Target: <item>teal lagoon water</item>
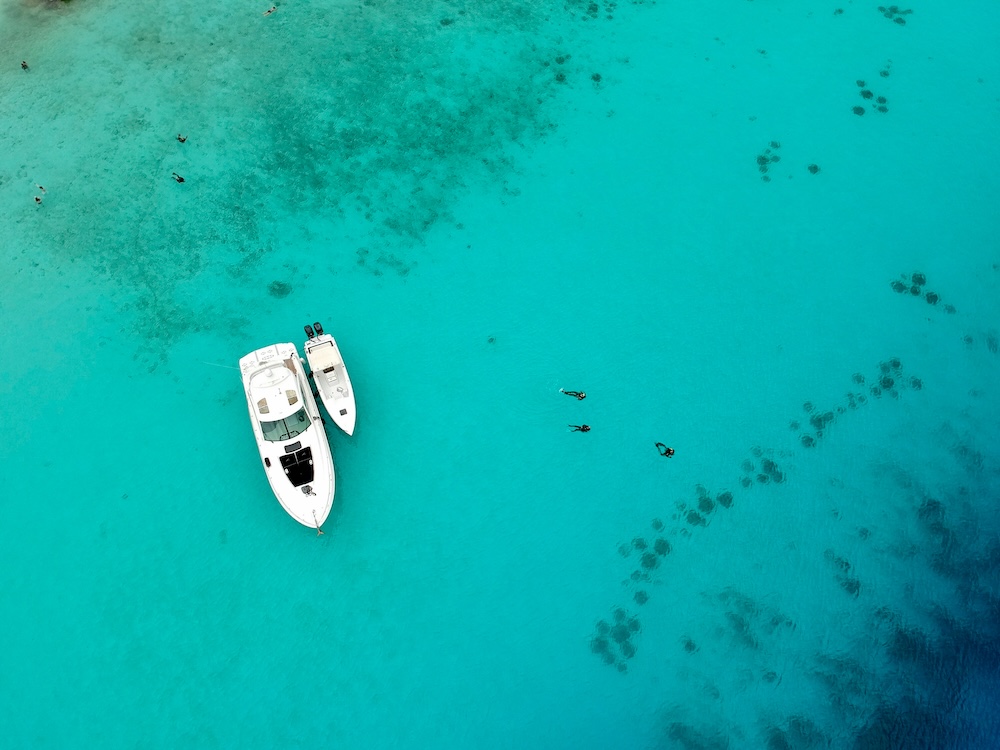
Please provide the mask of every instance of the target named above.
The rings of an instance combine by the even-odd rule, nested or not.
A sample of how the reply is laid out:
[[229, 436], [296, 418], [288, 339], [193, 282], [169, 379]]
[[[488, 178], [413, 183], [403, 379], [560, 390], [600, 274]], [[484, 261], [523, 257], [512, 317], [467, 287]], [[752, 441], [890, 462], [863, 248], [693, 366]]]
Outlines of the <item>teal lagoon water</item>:
[[[1000, 523], [998, 148], [1000, 60], [990, 51], [1000, 17], [992, 4], [925, 4], [912, 9], [768, 3], [344, 3], [220, 4], [131, 5], [5, 0], [0, 7], [2, 276], [0, 555], [0, 729], [3, 747], [990, 748], [998, 745]], [[352, 439], [329, 430], [338, 474], [336, 504], [321, 538], [291, 520], [271, 496], [255, 451], [235, 362], [248, 351], [278, 341], [302, 342], [302, 325], [319, 319], [339, 339], [358, 395], [359, 425]]]

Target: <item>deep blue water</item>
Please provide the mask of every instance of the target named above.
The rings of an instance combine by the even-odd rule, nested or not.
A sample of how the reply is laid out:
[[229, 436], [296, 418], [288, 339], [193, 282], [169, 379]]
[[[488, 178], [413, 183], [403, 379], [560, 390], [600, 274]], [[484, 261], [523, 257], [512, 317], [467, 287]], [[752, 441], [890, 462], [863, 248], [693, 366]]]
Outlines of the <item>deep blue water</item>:
[[[1000, 746], [1000, 422], [1000, 297], [997, 8], [988, 3], [903, 7], [746, 2], [286, 2], [266, 17], [267, 5], [180, 1], [167, 5], [3, 0], [0, 4], [0, 188], [3, 362], [0, 366], [0, 746], [12, 748], [991, 748]], [[294, 523], [272, 497], [255, 452], [236, 363], [246, 352], [277, 341], [302, 341], [302, 325], [317, 319], [338, 338], [358, 396], [359, 424], [352, 439], [330, 429], [339, 487], [324, 537]]]

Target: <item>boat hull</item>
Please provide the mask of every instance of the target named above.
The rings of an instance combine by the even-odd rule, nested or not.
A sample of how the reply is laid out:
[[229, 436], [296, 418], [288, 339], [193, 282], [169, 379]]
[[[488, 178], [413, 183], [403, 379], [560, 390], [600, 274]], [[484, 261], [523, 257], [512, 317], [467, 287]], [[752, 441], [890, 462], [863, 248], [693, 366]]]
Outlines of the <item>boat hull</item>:
[[338, 346], [332, 335], [323, 333], [307, 340], [304, 345], [305, 354], [313, 375], [313, 380], [324, 406], [335, 424], [348, 435], [352, 435], [355, 429], [357, 416], [355, 398], [351, 381]]
[[304, 526], [317, 529], [326, 521], [332, 507], [335, 490], [335, 472], [331, 451], [320, 412], [307, 379], [302, 361], [294, 344], [284, 343], [261, 348], [240, 358], [240, 366], [252, 429], [267, 479], [278, 501], [289, 515]]

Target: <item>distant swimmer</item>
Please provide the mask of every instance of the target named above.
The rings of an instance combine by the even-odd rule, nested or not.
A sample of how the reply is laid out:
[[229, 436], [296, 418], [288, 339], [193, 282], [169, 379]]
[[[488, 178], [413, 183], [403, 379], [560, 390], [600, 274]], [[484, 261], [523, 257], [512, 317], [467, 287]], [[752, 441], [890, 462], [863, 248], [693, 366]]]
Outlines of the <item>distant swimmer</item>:
[[660, 442], [658, 442], [655, 444], [661, 456], [668, 457], [668, 458], [673, 456], [675, 452], [673, 448], [667, 446]]
[[22, 60], [21, 62], [21, 66], [22, 70], [26, 71], [29, 70], [29, 66], [26, 61]]
[[185, 182], [185, 178], [184, 178], [174, 171], [172, 174], [175, 181], [179, 183], [183, 183]]
[[182, 143], [186, 142], [187, 138], [186, 136], [182, 136], [179, 132], [177, 135], [177, 140], [181, 143]]
[[35, 203], [40, 206], [42, 203], [42, 198], [39, 196], [35, 196], [34, 199]]
[[262, 15], [266, 16], [270, 15], [277, 10], [276, 6], [272, 6], [272, 7], [263, 13]]
[[562, 389], [559, 390], [566, 395], [572, 396], [578, 399], [578, 400], [582, 400], [586, 398], [586, 393], [578, 391], [569, 391]]
[[42, 186], [41, 185], [36, 183], [36, 189], [37, 187], [42, 194], [46, 193], [46, 189]]
[[582, 425], [568, 425], [571, 429], [571, 431], [575, 432], [579, 431], [580, 432], [589, 432], [591, 428], [586, 423]]

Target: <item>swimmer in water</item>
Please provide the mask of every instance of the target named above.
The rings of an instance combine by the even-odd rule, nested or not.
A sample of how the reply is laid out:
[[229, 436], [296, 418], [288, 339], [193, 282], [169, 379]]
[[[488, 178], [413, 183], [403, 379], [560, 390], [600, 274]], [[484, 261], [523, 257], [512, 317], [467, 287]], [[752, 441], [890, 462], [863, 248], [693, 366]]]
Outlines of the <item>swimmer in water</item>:
[[582, 425], [568, 425], [571, 429], [572, 432], [589, 432], [591, 428], [589, 425], [584, 424]]
[[270, 15], [274, 12], [276, 11], [276, 6], [272, 6], [272, 7], [263, 13], [262, 15], [266, 16]]
[[42, 186], [41, 185], [36, 183], [36, 189], [37, 187], [42, 194], [46, 193], [46, 189]]
[[26, 61], [22, 60], [21, 62], [21, 66], [22, 70], [26, 71], [30, 69]]
[[185, 179], [177, 173], [173, 171], [172, 175], [176, 182], [181, 183], [185, 182]]
[[661, 456], [668, 457], [668, 458], [673, 456], [675, 452], [673, 448], [671, 448], [660, 442], [658, 442], [655, 444]]
[[180, 143], [184, 143], [187, 139], [187, 136], [182, 136], [179, 132], [177, 135], [177, 139]]
[[41, 205], [42, 203], [42, 198], [39, 196], [35, 196], [34, 198], [36, 205]]
[[569, 391], [560, 389], [561, 392], [567, 395], [575, 397], [579, 400], [582, 400], [586, 398], [586, 393], [578, 391]]

